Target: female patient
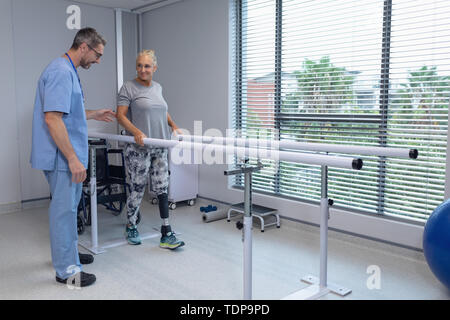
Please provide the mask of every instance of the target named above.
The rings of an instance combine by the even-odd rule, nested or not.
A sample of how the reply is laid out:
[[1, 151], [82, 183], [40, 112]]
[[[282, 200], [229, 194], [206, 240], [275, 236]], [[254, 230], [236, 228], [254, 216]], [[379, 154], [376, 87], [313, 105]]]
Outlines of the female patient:
[[169, 181], [168, 162], [168, 148], [157, 148], [144, 145], [143, 138], [170, 139], [171, 133], [169, 127], [176, 132], [178, 128], [169, 115], [167, 104], [162, 95], [162, 88], [160, 84], [152, 80], [154, 74], [157, 69], [157, 60], [153, 50], [144, 50], [138, 54], [136, 61], [137, 77], [133, 80], [124, 83], [118, 95], [117, 104], [117, 120], [126, 129], [127, 133], [134, 136], [135, 143], [126, 144], [125, 151], [126, 166], [131, 186], [131, 192], [127, 200], [127, 213], [126, 238], [129, 244], [135, 245], [142, 244], [136, 225], [138, 213], [148, 179], [148, 173], [150, 175], [152, 190], [158, 196], [160, 216], [162, 219], [160, 247], [171, 249], [175, 249], [184, 245], [183, 241], [178, 240], [172, 231], [169, 222], [168, 195], [167, 194]]

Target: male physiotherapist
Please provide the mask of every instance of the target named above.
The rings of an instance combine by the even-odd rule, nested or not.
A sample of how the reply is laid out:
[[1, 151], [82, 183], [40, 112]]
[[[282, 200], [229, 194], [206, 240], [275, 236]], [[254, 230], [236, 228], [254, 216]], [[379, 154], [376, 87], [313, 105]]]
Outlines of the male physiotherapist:
[[87, 120], [92, 119], [109, 122], [113, 121], [115, 114], [112, 110], [107, 109], [95, 110], [85, 110], [84, 101], [84, 95], [77, 70], [79, 66], [88, 70], [92, 64], [100, 62], [106, 42], [100, 34], [93, 28], [85, 28], [78, 31], [75, 37], [71, 48], [65, 54], [51, 62], [42, 73], [38, 82], [33, 117], [31, 163], [32, 167], [43, 171], [50, 187], [51, 199], [49, 210], [49, 224], [52, 260], [56, 273], [56, 281], [83, 287], [93, 284], [96, 280], [95, 275], [83, 272], [81, 264], [93, 263], [93, 256], [88, 254], [79, 254], [78, 249], [77, 218], [77, 208], [81, 197], [82, 183], [86, 178], [86, 170], [88, 163], [88, 135]]

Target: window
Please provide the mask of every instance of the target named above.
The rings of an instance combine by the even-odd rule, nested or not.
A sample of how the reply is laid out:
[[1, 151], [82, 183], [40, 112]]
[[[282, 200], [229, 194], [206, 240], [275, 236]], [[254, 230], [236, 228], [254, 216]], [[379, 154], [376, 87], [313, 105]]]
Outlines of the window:
[[[329, 168], [329, 197], [335, 200], [335, 206], [351, 210], [424, 222], [434, 208], [444, 200], [445, 169], [450, 81], [450, 1], [394, 0], [316, 0], [312, 1], [284, 0], [235, 0], [233, 11], [234, 38], [232, 75], [234, 80], [232, 113], [237, 136], [368, 146], [417, 148], [420, 152], [418, 160], [360, 156], [364, 161], [364, 169], [357, 172], [343, 169]], [[306, 201], [318, 201], [320, 197], [320, 167], [296, 163], [263, 161], [266, 167], [253, 178], [253, 190]], [[234, 182], [235, 187], [243, 187], [242, 177], [236, 176]]]

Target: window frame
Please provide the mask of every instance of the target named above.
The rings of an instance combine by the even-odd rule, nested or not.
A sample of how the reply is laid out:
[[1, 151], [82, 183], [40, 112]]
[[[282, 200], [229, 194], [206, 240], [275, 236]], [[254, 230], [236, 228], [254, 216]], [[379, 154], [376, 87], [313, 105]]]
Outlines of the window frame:
[[[339, 114], [343, 121], [349, 121], [363, 124], [374, 123], [378, 124], [378, 147], [387, 146], [388, 120], [389, 105], [391, 92], [390, 83], [390, 75], [392, 12], [392, 0], [383, 0], [382, 42], [379, 95], [379, 114], [373, 114], [369, 116], [370, 120], [366, 119], [355, 119], [355, 114]], [[294, 114], [282, 111], [282, 70], [283, 10], [283, 0], [276, 0], [275, 19], [275, 57], [274, 86], [275, 90], [274, 105], [274, 126], [280, 140], [280, 129], [285, 121], [294, 121], [301, 117], [317, 117], [317, 114], [311, 113]], [[242, 103], [243, 78], [242, 63], [243, 31], [242, 26], [243, 0], [234, 0], [236, 19], [235, 31], [236, 63], [235, 104], [234, 125], [237, 130], [243, 130], [242, 114], [243, 110]], [[378, 156], [377, 165], [378, 179], [377, 204], [376, 215], [391, 220], [399, 221], [422, 225], [426, 223], [400, 216], [385, 215], [385, 206], [384, 195], [386, 187], [386, 158]], [[273, 191], [267, 190], [257, 190], [258, 193], [309, 203], [318, 203], [316, 200], [280, 194], [281, 166], [277, 164]], [[336, 208], [352, 212], [373, 216], [374, 214], [357, 207], [353, 208], [336, 206]], [[241, 176], [236, 176], [231, 188], [242, 189], [243, 180]], [[327, 122], [327, 117], [337, 116], [323, 114], [318, 121]]]

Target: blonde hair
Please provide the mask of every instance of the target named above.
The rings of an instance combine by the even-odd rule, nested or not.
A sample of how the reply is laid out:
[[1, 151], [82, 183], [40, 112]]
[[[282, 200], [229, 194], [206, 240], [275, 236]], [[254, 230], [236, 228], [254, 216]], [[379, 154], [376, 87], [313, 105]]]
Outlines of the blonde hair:
[[152, 59], [154, 66], [157, 66], [157, 59], [154, 50], [142, 50], [142, 51], [138, 53], [136, 60], [136, 64], [137, 62], [139, 57], [144, 55], [150, 57]]

